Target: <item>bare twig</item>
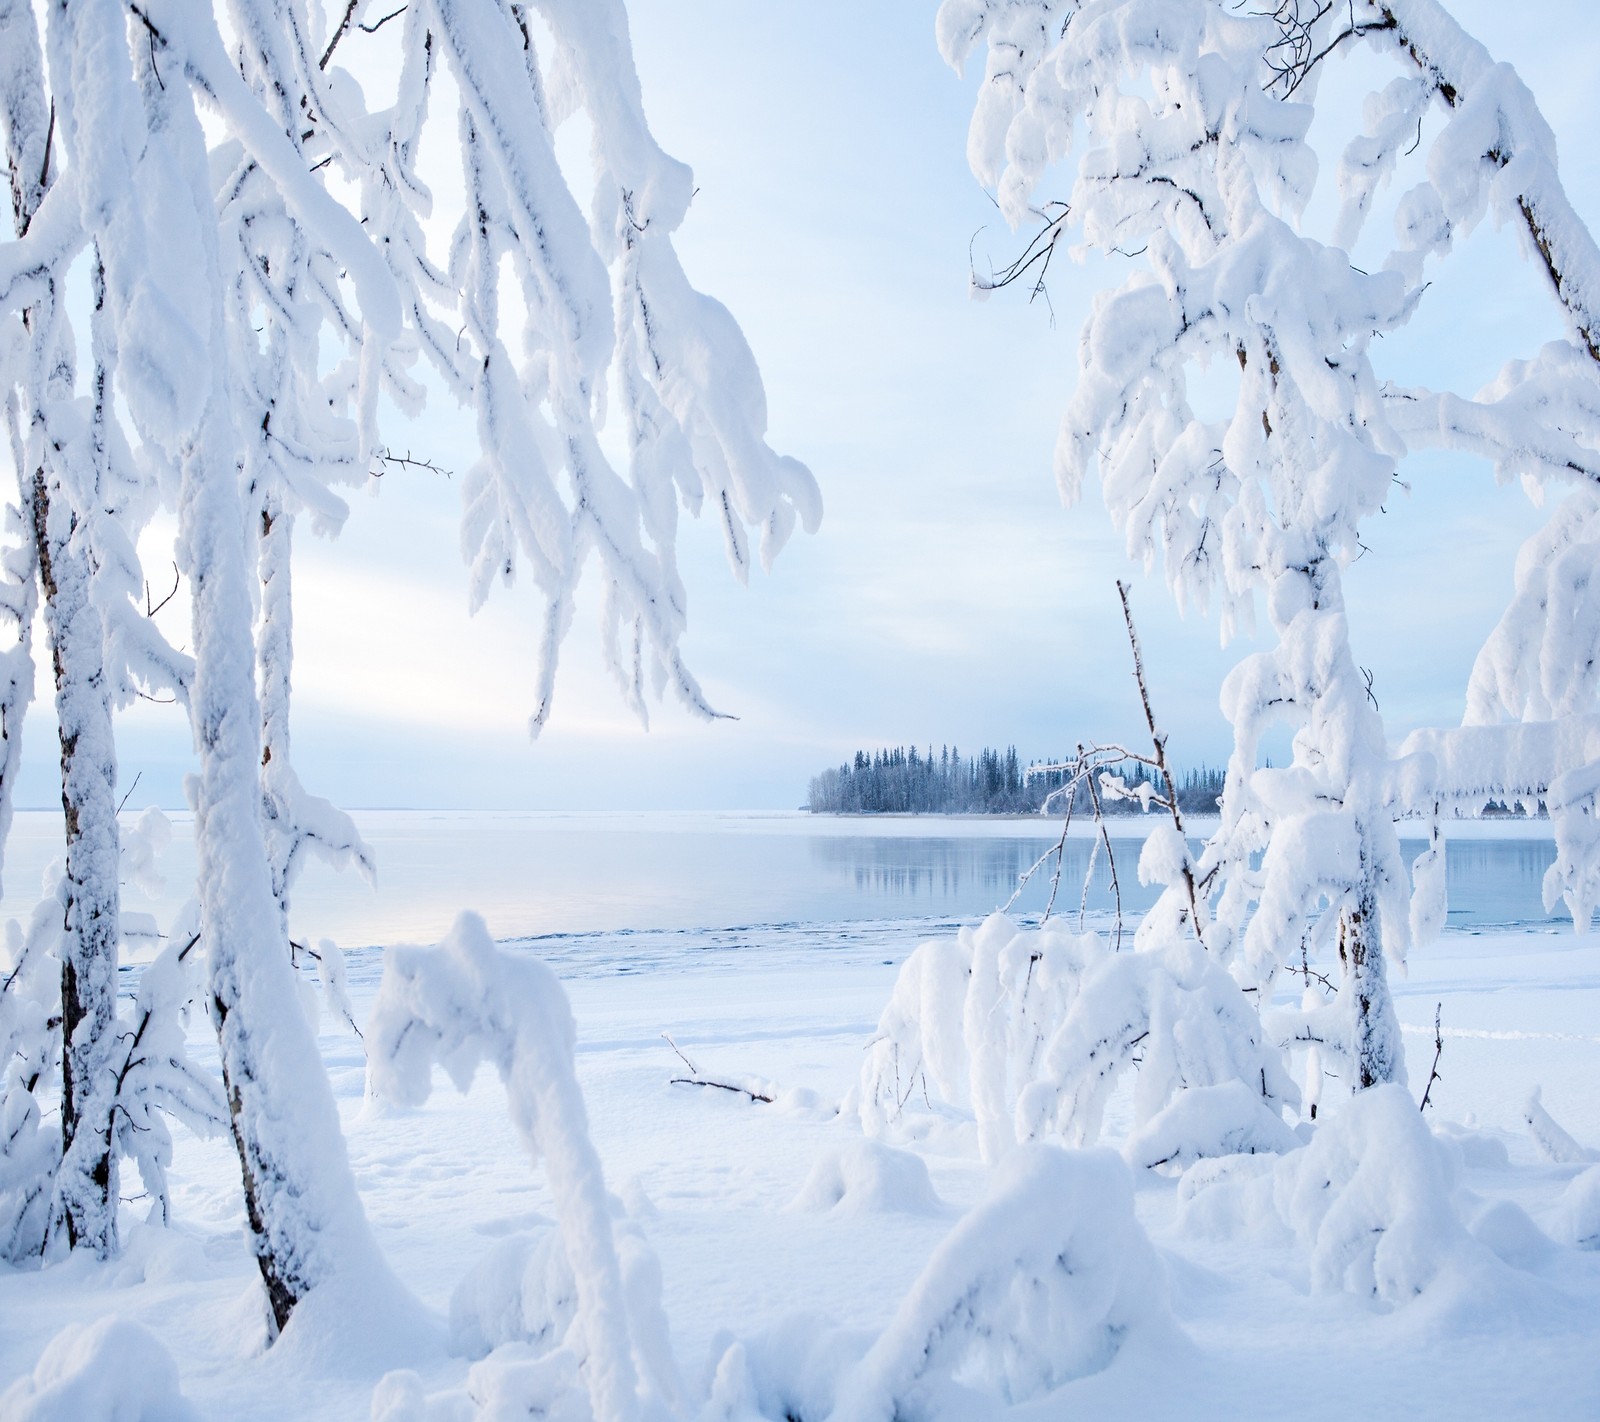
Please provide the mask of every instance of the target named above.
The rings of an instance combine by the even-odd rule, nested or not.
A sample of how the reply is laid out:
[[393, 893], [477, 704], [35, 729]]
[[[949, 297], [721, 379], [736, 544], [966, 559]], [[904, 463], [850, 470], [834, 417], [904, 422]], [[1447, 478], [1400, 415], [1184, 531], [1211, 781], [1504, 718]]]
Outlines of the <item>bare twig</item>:
[[1420, 1102], [1419, 1109], [1424, 1110], [1429, 1106], [1432, 1087], [1436, 1081], [1442, 1081], [1442, 1076], [1438, 1070], [1443, 1045], [1441, 1023], [1442, 1003], [1436, 1003], [1435, 1024], [1435, 1053], [1428, 1080]]
[[663, 1031], [662, 1035], [677, 1056], [685, 1063], [692, 1075], [685, 1077], [676, 1077], [669, 1079], [669, 1084], [681, 1084], [721, 1090], [746, 1096], [752, 1103], [771, 1104], [773, 1097], [746, 1086], [717, 1080], [701, 1076], [699, 1068], [678, 1045], [669, 1033]]
[[348, 0], [344, 13], [319, 61], [319, 68], [326, 70], [336, 48], [350, 27], [361, 0]]
[[[448, 479], [453, 478], [452, 472], [440, 466], [432, 460], [414, 457], [409, 451], [404, 455], [396, 455], [386, 449], [375, 451], [374, 457], [381, 465], [417, 469], [440, 475]], [[373, 477], [382, 477], [387, 469], [374, 469], [370, 471]]]
[[175, 561], [173, 564], [174, 580], [173, 588], [163, 598], [159, 603], [151, 604], [150, 584], [146, 579], [145, 586], [147, 605], [147, 617], [152, 618], [166, 606], [177, 594], [181, 581], [181, 574]]
[[[1173, 822], [1181, 841], [1187, 845], [1177, 794], [1166, 758], [1166, 736], [1157, 728], [1150, 699], [1142, 658], [1142, 652], [1131, 610], [1128, 584], [1118, 580], [1117, 586], [1133, 659], [1133, 671], [1153, 746], [1155, 762], [1167, 790], [1167, 801]], [[1190, 907], [1191, 922], [1197, 941], [1205, 948], [1199, 904], [1199, 895], [1192, 867], [1185, 852], [1182, 872]]]
[[119, 817], [142, 777], [142, 770], [136, 773], [134, 780], [118, 805], [116, 813]]
[[693, 1074], [698, 1075], [700, 1069], [677, 1044], [670, 1033], [663, 1032], [662, 1035], [674, 1052], [685, 1064], [689, 1071]]
[[1120, 951], [1123, 932], [1123, 915], [1120, 889], [1115, 860], [1098, 791], [1091, 778], [1087, 784], [1101, 841], [1104, 845], [1115, 906], [1115, 928], [1114, 951]]
[[404, 4], [397, 8], [370, 25], [364, 22], [358, 22], [357, 27], [367, 34], [375, 34], [389, 22], [403, 14], [408, 7]]

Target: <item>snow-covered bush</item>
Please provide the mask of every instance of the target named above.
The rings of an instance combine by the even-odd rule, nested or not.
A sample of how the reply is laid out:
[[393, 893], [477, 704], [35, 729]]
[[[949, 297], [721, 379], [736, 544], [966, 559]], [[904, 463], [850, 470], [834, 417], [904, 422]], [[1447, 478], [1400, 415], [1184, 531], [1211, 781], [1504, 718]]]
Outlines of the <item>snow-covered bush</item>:
[[513, 1121], [534, 1162], [543, 1162], [560, 1230], [537, 1245], [520, 1266], [503, 1258], [467, 1285], [451, 1316], [458, 1341], [473, 1350], [511, 1340], [514, 1358], [480, 1364], [495, 1387], [545, 1387], [564, 1364], [530, 1364], [557, 1340], [565, 1340], [599, 1422], [615, 1422], [638, 1415], [640, 1372], [671, 1401], [676, 1379], [661, 1372], [666, 1328], [653, 1261], [640, 1259], [628, 1270], [619, 1256], [601, 1164], [589, 1137], [586, 1111], [574, 1070], [575, 1030], [565, 994], [552, 973], [538, 960], [499, 951], [480, 916], [464, 912], [438, 948], [391, 948], [368, 1028], [369, 1088], [377, 1097], [415, 1106], [431, 1094], [433, 1065], [442, 1065], [460, 1090], [467, 1090], [480, 1060], [491, 1061], [504, 1084]]
[[1308, 1145], [1265, 1163], [1205, 1162], [1189, 1170], [1179, 1183], [1186, 1227], [1199, 1235], [1224, 1235], [1267, 1218], [1276, 1219], [1306, 1253], [1312, 1288], [1321, 1291], [1347, 1291], [1397, 1306], [1423, 1292], [1451, 1263], [1477, 1248], [1463, 1224], [1456, 1195], [1456, 1153], [1433, 1135], [1405, 1088], [1391, 1083], [1362, 1093], [1322, 1119]]
[[1131, 1176], [1122, 1161], [1107, 1151], [1074, 1152], [1033, 1144], [1012, 1154], [996, 1173], [994, 1190], [941, 1243], [885, 1330], [841, 1386], [831, 1422], [885, 1422], [919, 1413], [936, 1398], [947, 1416], [961, 1415], [960, 1398], [974, 1394], [1012, 1404], [1040, 1397], [1072, 1380], [1108, 1368], [1122, 1349], [1158, 1349], [1176, 1333], [1166, 1302], [1166, 1282], [1155, 1251], [1134, 1215]]
[[[1025, 930], [998, 913], [954, 938], [925, 943], [904, 963], [862, 1070], [855, 1103], [865, 1130], [879, 1135], [908, 1109], [938, 1097], [949, 1106], [973, 1111], [985, 1160], [998, 1160], [1020, 1140], [1056, 1137], [1074, 1146], [1099, 1141], [1106, 1104], [1124, 1073], [1137, 1068], [1133, 1097], [1135, 1132], [1154, 1130], [1138, 1150], [1173, 1133], [1175, 1156], [1224, 1153], [1249, 1145], [1278, 1149], [1291, 1140], [1280, 1113], [1299, 1099], [1274, 1050], [1263, 1038], [1254, 1008], [1230, 976], [1192, 940], [1150, 934], [1131, 951], [1115, 952], [1095, 934], [1073, 933], [1052, 924]], [[1239, 1095], [1208, 1096], [1208, 1107], [1178, 1106], [1186, 1092], [1234, 1083], [1252, 1097], [1256, 1109], [1246, 1111]]]
[[91, 1324], [71, 1323], [48, 1344], [31, 1374], [13, 1383], [0, 1397], [0, 1414], [10, 1422], [198, 1422], [199, 1415], [182, 1396], [176, 1365], [159, 1340], [141, 1324], [109, 1315]]

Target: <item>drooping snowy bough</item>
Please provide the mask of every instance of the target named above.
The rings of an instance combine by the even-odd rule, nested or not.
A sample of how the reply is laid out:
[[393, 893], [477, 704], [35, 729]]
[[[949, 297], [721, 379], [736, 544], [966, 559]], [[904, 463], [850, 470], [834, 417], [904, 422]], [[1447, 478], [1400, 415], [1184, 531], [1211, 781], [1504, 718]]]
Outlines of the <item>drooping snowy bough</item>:
[[[766, 445], [766, 399], [750, 349], [726, 308], [691, 287], [670, 243], [694, 193], [691, 171], [662, 152], [647, 128], [621, 0], [484, 6], [434, 0], [406, 7], [395, 104], [366, 121], [362, 213], [403, 294], [414, 340], [438, 377], [476, 413], [480, 455], [465, 479], [462, 549], [470, 564], [473, 608], [524, 559], [546, 604], [531, 728], [537, 733], [550, 716], [558, 651], [570, 628], [578, 579], [592, 554], [599, 564], [604, 596], [602, 635], [607, 660], [629, 705], [644, 719], [647, 692], [670, 689], [692, 711], [711, 713], [679, 650], [687, 604], [675, 557], [678, 501], [697, 512], [707, 504], [721, 526], [729, 562], [742, 580], [753, 562], [748, 533], [759, 530], [761, 560], [769, 563], [799, 524], [811, 532], [820, 522], [820, 498], [808, 469]], [[455, 124], [468, 201], [444, 258], [427, 251], [422, 223], [432, 212], [432, 195], [416, 167], [443, 64], [459, 96]], [[555, 132], [580, 114], [589, 124], [594, 198], [586, 217], [556, 160]], [[628, 468], [619, 474], [600, 446], [610, 395], [627, 436]], [[518, 277], [522, 328], [512, 339], [500, 275], [508, 269]]]
[[907, 1416], [989, 1415], [994, 1403], [1023, 1404], [1113, 1365], [1124, 1351], [1148, 1361], [1170, 1347], [1178, 1331], [1169, 1311], [1162, 1265], [1135, 1216], [1129, 1171], [1114, 1155], [1035, 1145], [1015, 1154], [999, 1172], [992, 1195], [963, 1218], [944, 1240], [860, 1364], [844, 1377], [829, 1422], [888, 1422]]
[[[661, 1369], [652, 1369], [649, 1338], [665, 1335], [658, 1302], [641, 1329], [618, 1257], [601, 1163], [589, 1137], [586, 1108], [574, 1073], [575, 1030], [565, 993], [548, 968], [530, 956], [505, 954], [495, 946], [481, 917], [464, 912], [438, 948], [390, 948], [369, 1025], [370, 1090], [380, 1098], [416, 1106], [431, 1094], [433, 1065], [443, 1066], [461, 1091], [468, 1089], [481, 1059], [490, 1060], [504, 1083], [513, 1121], [534, 1163], [544, 1162], [560, 1230], [554, 1267], [571, 1280], [576, 1296], [571, 1322], [560, 1319], [568, 1363], [574, 1362], [598, 1422], [622, 1422], [639, 1414], [637, 1351], [642, 1352], [645, 1375], [661, 1388]], [[546, 1386], [561, 1379], [560, 1359], [548, 1358], [524, 1382]], [[496, 1382], [510, 1388], [517, 1369]], [[557, 1339], [543, 1338], [545, 1352]]]
[[[1599, 551], [1600, 418], [1600, 255], [1560, 187], [1552, 138], [1527, 90], [1431, 0], [1237, 6], [1224, 0], [945, 0], [937, 23], [943, 54], [958, 67], [981, 45], [988, 58], [968, 141], [971, 165], [1014, 227], [1043, 224], [1021, 262], [983, 287], [1036, 271], [1077, 233], [1084, 251], [1131, 256], [1133, 273], [1098, 299], [1081, 338], [1079, 379], [1057, 445], [1057, 477], [1068, 500], [1095, 471], [1133, 558], [1162, 561], [1179, 605], [1218, 603], [1225, 636], [1263, 610], [1276, 645], [1242, 661], [1225, 682], [1221, 702], [1235, 729], [1220, 827], [1194, 871], [1213, 891], [1205, 941], [1247, 986], [1265, 991], [1314, 934], [1338, 947], [1337, 1002], [1286, 1026], [1356, 1088], [1405, 1076], [1383, 959], [1404, 954], [1413, 918], [1392, 815], [1536, 795], [1552, 807], [1563, 855], [1550, 883], [1586, 921], [1600, 877], [1593, 825], [1597, 771], [1585, 738], [1502, 723], [1560, 721], [1593, 708], [1600, 622], [1586, 593]], [[1387, 500], [1405, 455], [1431, 445], [1480, 455], [1535, 490], [1573, 488], [1519, 563], [1517, 596], [1474, 671], [1468, 719], [1483, 729], [1471, 757], [1418, 741], [1397, 763], [1351, 646], [1342, 589], [1344, 569], [1362, 552], [1361, 527]], [[1423, 302], [1429, 266], [1487, 215], [1515, 229], [1566, 316], [1569, 332], [1474, 397], [1386, 384], [1372, 357], [1374, 339], [1403, 326]], [[1341, 216], [1323, 242], [1302, 221], [1317, 180], [1317, 158], [1307, 139], [1322, 72], [1362, 46], [1390, 64], [1393, 78], [1366, 101], [1365, 130], [1349, 139], [1339, 168]], [[1380, 184], [1398, 172], [1408, 179], [1388, 251], [1359, 268], [1350, 257]], [[1523, 784], [1528, 735], [1560, 739], [1563, 755]], [[1294, 733], [1290, 764], [1258, 769], [1262, 736], [1277, 726]], [[1218, 369], [1229, 372], [1231, 408], [1215, 416]], [[1060, 181], [1066, 201], [1041, 204], [1037, 193]], [[1430, 889], [1417, 927], [1437, 925]]]

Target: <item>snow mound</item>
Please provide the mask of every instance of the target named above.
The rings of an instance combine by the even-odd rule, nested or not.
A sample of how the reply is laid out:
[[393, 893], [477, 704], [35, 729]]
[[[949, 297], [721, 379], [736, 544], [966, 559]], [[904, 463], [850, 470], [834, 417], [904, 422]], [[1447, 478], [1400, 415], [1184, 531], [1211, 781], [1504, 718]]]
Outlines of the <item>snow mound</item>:
[[1555, 1226], [1558, 1237], [1565, 1242], [1585, 1250], [1600, 1250], [1600, 1164], [1588, 1169], [1573, 1179], [1556, 1203], [1555, 1212]]
[[449, 1308], [449, 1340], [452, 1354], [474, 1360], [481, 1359], [503, 1344], [518, 1340], [540, 1351], [549, 1351], [567, 1334], [578, 1308], [576, 1285], [559, 1232], [551, 1226], [531, 1236], [503, 1240], [472, 1266], [453, 1292]]
[[181, 1395], [176, 1364], [158, 1339], [144, 1327], [129, 1320], [108, 1316], [88, 1325], [71, 1323], [49, 1342], [32, 1373], [16, 1382], [0, 1396], [0, 1418], [7, 1422], [198, 1422], [198, 1414]]
[[998, 1169], [996, 1189], [946, 1236], [883, 1333], [842, 1385], [832, 1422], [877, 1422], [930, 1412], [955, 1416], [990, 1410], [984, 1399], [1021, 1403], [1106, 1368], [1131, 1342], [1169, 1342], [1177, 1330], [1167, 1306], [1165, 1276], [1153, 1247], [1134, 1215], [1132, 1178], [1124, 1162], [1110, 1151], [1071, 1151], [1033, 1143], [1013, 1151]]
[[1123, 1147], [1122, 1156], [1131, 1166], [1149, 1168], [1167, 1164], [1188, 1165], [1201, 1158], [1262, 1154], [1279, 1154], [1297, 1149], [1301, 1141], [1279, 1114], [1268, 1107], [1259, 1093], [1255, 1093], [1238, 1080], [1180, 1091], [1166, 1108], [1134, 1132]]
[[1434, 1137], [1405, 1088], [1391, 1083], [1359, 1093], [1322, 1121], [1309, 1144], [1267, 1165], [1210, 1162], [1189, 1171], [1180, 1183], [1184, 1227], [1223, 1236], [1264, 1214], [1274, 1217], [1308, 1253], [1312, 1289], [1325, 1292], [1344, 1290], [1397, 1306], [1423, 1292], [1456, 1256], [1477, 1248], [1462, 1223], [1455, 1197], [1458, 1152]]
[[1504, 1140], [1486, 1131], [1452, 1121], [1439, 1121], [1434, 1123], [1434, 1134], [1459, 1152], [1462, 1165], [1468, 1169], [1491, 1170], [1508, 1170], [1512, 1163]]
[[802, 1190], [790, 1207], [794, 1210], [817, 1212], [836, 1211], [842, 1214], [895, 1213], [924, 1214], [938, 1213], [945, 1207], [934, 1190], [925, 1164], [920, 1156], [873, 1141], [862, 1140], [826, 1153], [816, 1162]]
[[713, 1338], [710, 1351], [712, 1367], [707, 1389], [708, 1399], [696, 1422], [766, 1422], [790, 1418], [822, 1419], [831, 1417], [840, 1380], [859, 1364], [873, 1340], [870, 1334], [837, 1327], [815, 1313], [801, 1312], [787, 1315], [755, 1335], [736, 1340], [726, 1329]]
[[1499, 1200], [1488, 1205], [1469, 1224], [1471, 1236], [1510, 1267], [1533, 1271], [1544, 1265], [1555, 1251], [1556, 1247], [1521, 1206], [1510, 1200]]

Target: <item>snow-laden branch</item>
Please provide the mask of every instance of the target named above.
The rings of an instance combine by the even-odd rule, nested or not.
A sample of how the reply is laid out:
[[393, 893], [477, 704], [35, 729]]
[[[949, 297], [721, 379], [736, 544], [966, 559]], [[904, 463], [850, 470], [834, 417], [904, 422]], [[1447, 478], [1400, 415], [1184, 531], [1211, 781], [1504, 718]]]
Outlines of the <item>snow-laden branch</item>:
[[[535, 653], [535, 734], [551, 714], [559, 653], [572, 624], [575, 589], [591, 556], [601, 565], [603, 651], [627, 704], [643, 720], [649, 696], [668, 689], [696, 714], [714, 715], [680, 653], [688, 600], [676, 564], [677, 506], [712, 509], [737, 577], [751, 566], [748, 531], [760, 529], [763, 561], [770, 562], [797, 524], [811, 531], [820, 519], [820, 499], [808, 470], [767, 446], [765, 397], [750, 349], [726, 309], [690, 287], [670, 243], [693, 194], [689, 170], [665, 155], [647, 131], [621, 3], [547, 5], [538, 16], [435, 0], [406, 7], [397, 104], [377, 119], [387, 132], [363, 183], [363, 210], [401, 289], [418, 348], [477, 417], [480, 458], [463, 479], [462, 546], [474, 609], [525, 560], [546, 609]], [[460, 95], [457, 136], [470, 204], [442, 261], [428, 255], [421, 225], [433, 198], [414, 170], [440, 62], [448, 66]], [[579, 110], [592, 125], [593, 209], [584, 215], [555, 156], [554, 129]], [[601, 446], [608, 419], [621, 419], [629, 450], [626, 473], [616, 470]], [[515, 340], [502, 327], [513, 304], [500, 285], [506, 256], [519, 290], [523, 330]]]
[[637, 1379], [624, 1294], [601, 1165], [589, 1137], [586, 1110], [574, 1073], [575, 1030], [565, 995], [551, 971], [531, 957], [506, 954], [496, 947], [480, 917], [464, 912], [438, 948], [391, 948], [368, 1026], [369, 1088], [380, 1097], [415, 1106], [431, 1094], [433, 1065], [442, 1065], [460, 1090], [468, 1088], [480, 1059], [492, 1062], [505, 1086], [513, 1121], [534, 1162], [543, 1160], [577, 1291], [585, 1352], [582, 1371], [598, 1422], [620, 1422], [638, 1415]]

